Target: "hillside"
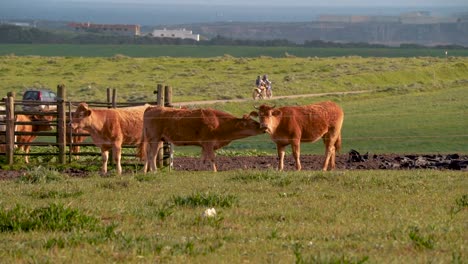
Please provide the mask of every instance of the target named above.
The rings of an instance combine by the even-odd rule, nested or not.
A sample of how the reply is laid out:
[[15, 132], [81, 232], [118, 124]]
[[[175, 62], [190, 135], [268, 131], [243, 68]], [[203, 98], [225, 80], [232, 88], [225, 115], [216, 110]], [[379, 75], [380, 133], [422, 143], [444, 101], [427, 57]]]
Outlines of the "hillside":
[[186, 27], [207, 38], [211, 38], [218, 35], [235, 39], [267, 40], [276, 39], [283, 39], [297, 43], [302, 43], [309, 41], [318, 40], [336, 42], [348, 42], [369, 43], [389, 45], [398, 45], [408, 43], [430, 46], [454, 44], [464, 46], [468, 46], [468, 21], [463, 20], [453, 23], [408, 24], [393, 22], [369, 22], [359, 23], [337, 22], [293, 22], [289, 23], [279, 22], [265, 22], [261, 23], [243, 22], [232, 22], [197, 24], [190, 24], [180, 25], [177, 27]]

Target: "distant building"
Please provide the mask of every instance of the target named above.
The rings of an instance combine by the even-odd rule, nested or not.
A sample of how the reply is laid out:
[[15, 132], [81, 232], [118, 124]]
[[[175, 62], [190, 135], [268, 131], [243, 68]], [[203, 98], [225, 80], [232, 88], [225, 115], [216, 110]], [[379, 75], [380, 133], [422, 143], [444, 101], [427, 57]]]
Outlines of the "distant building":
[[76, 31], [86, 32], [107, 33], [116, 35], [131, 36], [137, 36], [141, 34], [140, 25], [115, 24], [93, 24], [88, 22], [86, 23], [71, 23], [67, 25], [72, 28]]
[[351, 15], [320, 15], [318, 20], [320, 21], [318, 22], [335, 23], [371, 23], [375, 22], [380, 23], [392, 23], [399, 22], [399, 19], [400, 20], [398, 16], [371, 16]]
[[424, 11], [417, 11], [415, 12], [405, 13], [398, 16], [371, 16], [349, 15], [319, 15], [319, 22], [332, 23], [391, 23], [414, 24], [428, 24], [451, 23], [457, 23], [457, 17], [437, 17], [431, 16], [430, 12]]
[[157, 29], [152, 32], [153, 37], [172, 38], [188, 39], [192, 39], [196, 41], [200, 41], [200, 35], [198, 34], [193, 34], [192, 31], [184, 29], [177, 29], [169, 30], [165, 28], [163, 29]]
[[458, 18], [454, 17], [437, 17], [431, 16], [431, 13], [426, 11], [417, 11], [415, 12], [405, 13], [400, 16], [400, 20], [402, 24], [430, 24], [451, 23], [456, 23]]
[[35, 27], [35, 25], [28, 22], [23, 22], [7, 21], [0, 21], [0, 24], [13, 25], [13, 26], [24, 27]]

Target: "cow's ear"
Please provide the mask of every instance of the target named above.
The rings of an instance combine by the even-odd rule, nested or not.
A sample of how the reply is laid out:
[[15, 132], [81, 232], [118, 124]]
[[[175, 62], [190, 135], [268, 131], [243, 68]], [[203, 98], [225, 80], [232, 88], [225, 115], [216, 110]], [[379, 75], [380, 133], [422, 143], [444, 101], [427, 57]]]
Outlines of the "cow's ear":
[[252, 111], [249, 115], [254, 117], [258, 117], [258, 113], [256, 111]]
[[276, 109], [272, 111], [272, 115], [275, 116], [280, 116], [282, 114], [280, 110]]
[[92, 110], [88, 109], [85, 111], [85, 115], [86, 117], [91, 115], [91, 111]]

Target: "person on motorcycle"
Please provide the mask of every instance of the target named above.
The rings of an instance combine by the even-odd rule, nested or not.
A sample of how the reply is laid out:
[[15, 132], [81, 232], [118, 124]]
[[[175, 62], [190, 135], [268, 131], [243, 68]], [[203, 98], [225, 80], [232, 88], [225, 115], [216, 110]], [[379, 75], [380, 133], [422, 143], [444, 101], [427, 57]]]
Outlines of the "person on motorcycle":
[[266, 74], [264, 75], [263, 76], [262, 81], [265, 87], [269, 90], [271, 90], [271, 81], [268, 80], [268, 76]]
[[265, 83], [263, 81], [260, 75], [258, 75], [255, 84], [255, 86], [253, 94], [253, 98], [254, 100], [259, 99], [263, 99], [266, 95], [265, 91], [266, 89]]
[[258, 75], [256, 80], [255, 84], [257, 88], [261, 88], [260, 87], [262, 84], [262, 80], [260, 75]]

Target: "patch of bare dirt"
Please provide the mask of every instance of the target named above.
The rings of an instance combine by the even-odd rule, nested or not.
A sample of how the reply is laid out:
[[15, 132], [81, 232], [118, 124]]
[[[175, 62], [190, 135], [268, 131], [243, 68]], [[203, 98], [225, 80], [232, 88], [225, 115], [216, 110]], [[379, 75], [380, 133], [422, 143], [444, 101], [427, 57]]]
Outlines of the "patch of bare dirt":
[[[399, 154], [363, 155], [350, 153], [336, 156], [336, 169], [348, 170], [365, 169], [363, 170], [390, 169], [429, 169], [452, 170], [468, 170], [468, 156], [458, 155], [459, 154], [443, 155], [436, 154], [432, 155], [397, 155]], [[278, 160], [276, 156], [259, 156], [257, 157], [217, 157], [216, 162], [219, 171], [223, 171], [241, 169], [262, 169], [277, 168]], [[203, 164], [200, 158], [176, 158], [174, 161], [174, 170], [180, 170], [191, 171], [210, 170], [209, 164]], [[324, 155], [301, 155], [301, 160], [302, 170], [321, 170], [323, 165]], [[295, 170], [295, 163], [291, 155], [285, 157], [284, 166], [284, 170]]]

